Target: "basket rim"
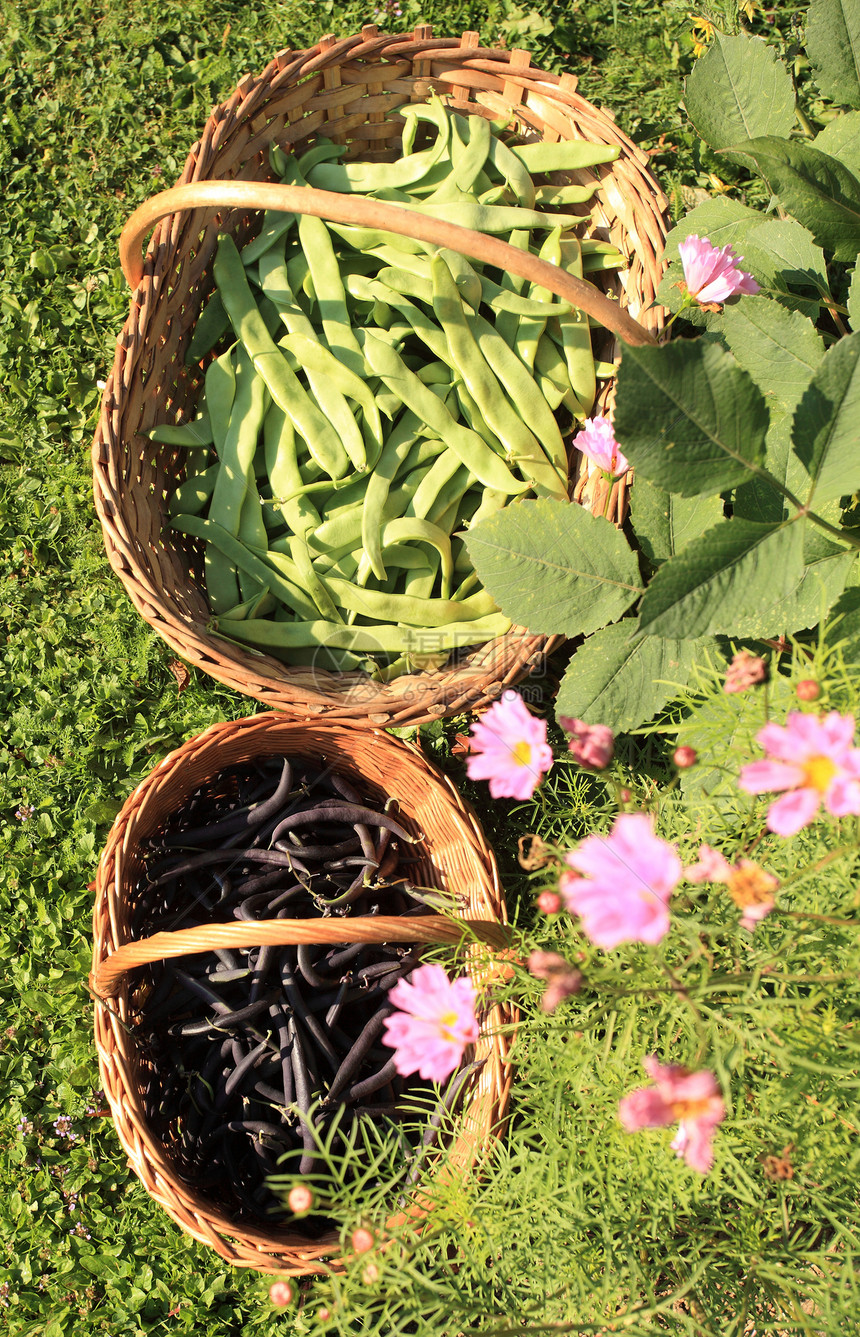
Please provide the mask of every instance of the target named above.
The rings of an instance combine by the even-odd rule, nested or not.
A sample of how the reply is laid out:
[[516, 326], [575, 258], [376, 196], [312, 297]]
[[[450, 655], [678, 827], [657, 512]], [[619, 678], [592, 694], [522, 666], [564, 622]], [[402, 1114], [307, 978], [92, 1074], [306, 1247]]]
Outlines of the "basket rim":
[[[379, 730], [371, 731], [325, 721], [306, 723], [272, 712], [214, 724], [183, 743], [160, 762], [130, 794], [114, 822], [99, 859], [93, 911], [93, 970], [108, 957], [108, 939], [122, 933], [123, 875], [134, 862], [138, 843], [160, 820], [158, 799], [164, 796], [174, 803], [199, 784], [204, 773], [210, 778], [234, 762], [225, 759], [231, 746], [253, 748], [256, 756], [292, 746], [298, 755], [306, 755], [320, 737], [327, 739], [329, 750], [354, 771], [367, 763], [354, 760], [354, 748], [381, 751], [379, 766], [387, 777], [396, 773], [397, 762], [412, 769], [424, 788], [435, 793], [459, 840], [463, 832], [472, 843], [471, 865], [483, 875], [485, 908], [494, 902], [500, 926], [507, 920], [495, 859], [468, 802], [417, 746]], [[133, 1035], [128, 1034], [129, 975], [126, 971], [116, 1000], [94, 998], [95, 1036], [102, 1085], [120, 1141], [145, 1189], [185, 1232], [216, 1249], [228, 1262], [286, 1276], [341, 1268], [340, 1241], [332, 1232], [316, 1241], [309, 1241], [289, 1225], [274, 1227], [231, 1222], [218, 1205], [180, 1179], [147, 1125], [134, 1075], [138, 1055]], [[512, 1074], [506, 1062], [510, 1041], [506, 1030], [517, 1022], [517, 1010], [486, 995], [486, 1021], [475, 1054], [487, 1060], [471, 1085], [462, 1116], [462, 1132], [451, 1154], [451, 1164], [466, 1173], [487, 1139], [499, 1132], [505, 1121]], [[476, 979], [493, 976], [493, 950], [490, 946], [466, 949]], [[421, 1212], [418, 1200], [408, 1206]]]

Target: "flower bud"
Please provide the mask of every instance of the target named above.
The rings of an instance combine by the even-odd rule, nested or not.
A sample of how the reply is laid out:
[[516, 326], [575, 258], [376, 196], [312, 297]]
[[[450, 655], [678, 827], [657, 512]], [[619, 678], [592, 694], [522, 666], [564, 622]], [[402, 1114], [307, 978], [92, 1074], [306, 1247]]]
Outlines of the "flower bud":
[[321, 1306], [317, 1313], [317, 1317], [320, 1322], [327, 1322], [331, 1316], [330, 1310], [326, 1306]]
[[819, 683], [811, 678], [798, 683], [795, 690], [797, 698], [802, 701], [815, 701], [821, 696], [821, 689]]
[[270, 1286], [269, 1293], [269, 1299], [272, 1305], [278, 1308], [285, 1308], [291, 1304], [293, 1296], [293, 1291], [289, 1284], [283, 1281], [277, 1281]]
[[367, 1228], [358, 1228], [353, 1233], [351, 1237], [352, 1248], [357, 1255], [371, 1250], [374, 1246], [375, 1241], [372, 1233]]
[[305, 1185], [301, 1184], [293, 1187], [288, 1196], [288, 1205], [291, 1211], [295, 1214], [303, 1214], [308, 1212], [311, 1208], [313, 1204], [313, 1195], [310, 1189]]
[[558, 894], [550, 891], [543, 891], [537, 898], [537, 906], [545, 914], [550, 915], [558, 913], [561, 907], [561, 899]]
[[689, 746], [683, 745], [675, 749], [673, 756], [674, 764], [680, 769], [686, 769], [695, 765], [698, 759], [698, 755], [695, 749]]
[[363, 1270], [362, 1275], [362, 1279], [365, 1285], [373, 1285], [379, 1278], [380, 1273], [379, 1269], [375, 1263], [369, 1263]]
[[589, 725], [580, 720], [567, 717], [559, 717], [559, 723], [570, 735], [569, 750], [576, 762], [584, 768], [599, 771], [605, 769], [612, 759], [614, 751], [614, 736], [610, 727], [603, 725]]
[[621, 802], [626, 804], [632, 800], [632, 791], [628, 788], [622, 788], [619, 796]]

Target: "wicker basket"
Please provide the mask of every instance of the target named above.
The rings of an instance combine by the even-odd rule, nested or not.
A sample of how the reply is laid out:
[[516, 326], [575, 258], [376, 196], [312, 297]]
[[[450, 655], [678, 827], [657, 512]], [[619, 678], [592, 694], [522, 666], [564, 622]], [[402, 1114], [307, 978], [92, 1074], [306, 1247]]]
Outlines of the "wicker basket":
[[[376, 731], [321, 723], [306, 725], [269, 713], [211, 727], [167, 757], [132, 794], [114, 824], [99, 864], [96, 886], [91, 990], [96, 997], [95, 1032], [101, 1079], [120, 1140], [145, 1188], [189, 1235], [212, 1246], [227, 1261], [267, 1272], [300, 1275], [339, 1267], [337, 1236], [310, 1240], [297, 1228], [236, 1226], [219, 1206], [177, 1176], [165, 1149], [148, 1128], [142, 1095], [148, 1065], [128, 1024], [135, 1012], [135, 967], [152, 961], [226, 946], [239, 947], [268, 943], [367, 942], [458, 943], [472, 934], [470, 974], [486, 986], [498, 968], [494, 951], [506, 945], [505, 912], [495, 862], [474, 815], [450, 783], [429, 765], [418, 748]], [[142, 845], [198, 786], [228, 767], [277, 752], [325, 761], [378, 797], [395, 796], [404, 826], [426, 835], [427, 856], [416, 867], [416, 881], [454, 894], [462, 908], [463, 924], [443, 916], [331, 918], [230, 923], [158, 934], [144, 941], [131, 941], [131, 892], [140, 874]], [[448, 1162], [455, 1171], [468, 1170], [503, 1126], [510, 1087], [507, 1028], [515, 1018], [511, 1009], [492, 1002], [488, 993], [475, 1058], [486, 1060], [466, 1095], [460, 1133]], [[411, 1215], [422, 1213], [418, 1200], [404, 1209]]]
[[[522, 135], [554, 141], [567, 137], [620, 146], [621, 156], [612, 164], [571, 174], [571, 180], [601, 182], [591, 204], [592, 234], [614, 242], [630, 260], [628, 270], [605, 277], [608, 302], [589, 285], [598, 319], [630, 342], [650, 341], [663, 322], [663, 309], [652, 305], [662, 271], [665, 198], [647, 168], [647, 158], [615, 125], [611, 117], [576, 95], [576, 79], [531, 69], [529, 53], [481, 47], [477, 33], [437, 40], [425, 25], [408, 37], [381, 34], [370, 24], [360, 34], [339, 40], [329, 36], [308, 51], [281, 51], [259, 77], [245, 76], [230, 99], [214, 110], [179, 179], [184, 192], [166, 192], [133, 218], [122, 243], [123, 265], [134, 289], [130, 315], [119, 338], [93, 445], [94, 489], [108, 556], [138, 611], [184, 659], [226, 684], [298, 719], [325, 714], [330, 720], [401, 726], [480, 707], [542, 665], [545, 654], [561, 641], [516, 629], [435, 671], [409, 674], [382, 685], [362, 674], [293, 667], [210, 635], [200, 546], [165, 527], [166, 499], [183, 475], [182, 451], [152, 445], [142, 432], [192, 414], [204, 382], [201, 367], [185, 368], [184, 358], [195, 319], [212, 290], [211, 263], [219, 230], [252, 237], [273, 189], [293, 209], [290, 187], [273, 187], [267, 149], [272, 142], [301, 148], [318, 133], [349, 145], [348, 156], [391, 160], [398, 152], [401, 120], [389, 114], [408, 101], [424, 101], [432, 88], [462, 114], [509, 117]], [[574, 497], [603, 511], [605, 498], [581, 469]], [[562, 295], [577, 281], [546, 265], [539, 280]], [[474, 233], [456, 228], [438, 241], [474, 255]], [[134, 252], [142, 231], [160, 218], [142, 267]], [[617, 360], [620, 344], [610, 332], [598, 354], [604, 360]], [[609, 514], [622, 515], [626, 484], [620, 483]], [[516, 273], [524, 253], [507, 248], [506, 267]], [[321, 216], [338, 217], [324, 208], [302, 207]], [[239, 189], [233, 196], [223, 193], [229, 181]], [[345, 197], [329, 194], [329, 210]]]

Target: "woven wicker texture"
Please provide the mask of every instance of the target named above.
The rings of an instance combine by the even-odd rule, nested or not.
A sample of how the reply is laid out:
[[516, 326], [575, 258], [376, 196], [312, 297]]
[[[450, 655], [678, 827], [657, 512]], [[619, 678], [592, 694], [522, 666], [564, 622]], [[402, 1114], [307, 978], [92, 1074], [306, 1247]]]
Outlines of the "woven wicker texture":
[[[186, 661], [242, 692], [297, 719], [323, 715], [334, 721], [400, 726], [483, 706], [530, 672], [540, 671], [545, 655], [561, 641], [517, 629], [434, 670], [409, 674], [382, 685], [361, 674], [291, 666], [226, 642], [206, 630], [208, 618], [200, 545], [170, 530], [165, 521], [167, 498], [184, 474], [184, 452], [151, 443], [141, 434], [157, 424], [191, 417], [204, 383], [201, 367], [185, 368], [184, 356], [196, 318], [213, 288], [211, 265], [219, 230], [246, 241], [261, 224], [259, 212], [211, 205], [174, 211], [156, 226], [107, 383], [93, 449], [94, 489], [108, 556], [138, 611]], [[531, 69], [529, 53], [481, 47], [477, 33], [449, 39], [435, 39], [427, 26], [408, 37], [385, 35], [369, 24], [360, 34], [339, 40], [329, 37], [307, 51], [281, 51], [258, 77], [245, 76], [230, 99], [214, 110], [199, 142], [193, 146], [178, 184], [272, 181], [267, 152], [270, 143], [301, 149], [319, 133], [348, 146], [348, 157], [389, 161], [398, 155], [402, 121], [395, 109], [408, 102], [425, 101], [432, 87], [461, 114], [513, 117], [513, 125], [525, 138], [578, 139], [621, 147], [615, 163], [568, 174], [573, 182], [600, 181], [597, 195], [581, 211], [592, 215], [589, 233], [613, 242], [629, 259], [628, 269], [600, 276], [600, 285], [651, 333], [662, 327], [663, 309], [652, 305], [662, 271], [666, 200], [647, 168], [647, 158], [615, 125], [611, 117], [576, 95], [576, 79]], [[602, 513], [605, 498], [594, 474], [579, 468], [574, 498]], [[596, 337], [596, 355], [603, 360], [617, 360], [620, 345], [614, 336], [604, 331]], [[623, 515], [627, 481], [622, 481], [610, 503], [610, 515]]]
[[[471, 810], [449, 782], [429, 765], [419, 749], [378, 731], [322, 723], [305, 725], [271, 713], [212, 727], [167, 757], [130, 796], [113, 826], [98, 868], [93, 925], [94, 949], [90, 986], [96, 996], [95, 1029], [101, 1080], [121, 1142], [145, 1189], [189, 1235], [212, 1246], [226, 1261], [272, 1273], [301, 1275], [342, 1265], [335, 1235], [311, 1241], [299, 1229], [233, 1223], [219, 1206], [176, 1175], [166, 1149], [148, 1128], [142, 1097], [148, 1065], [133, 1032], [137, 987], [133, 965], [190, 951], [268, 942], [394, 941], [433, 942], [469, 940], [470, 974], [491, 989], [498, 965], [494, 949], [507, 942], [504, 906], [494, 859]], [[426, 856], [414, 867], [417, 884], [441, 889], [456, 897], [465, 925], [433, 915], [404, 921], [362, 918], [291, 921], [226, 924], [159, 935], [138, 944], [131, 941], [132, 894], [142, 869], [142, 845], [198, 786], [229, 767], [274, 753], [324, 761], [375, 798], [396, 797], [400, 819], [413, 836], [425, 835]], [[503, 1126], [509, 1094], [508, 1039], [502, 1032], [515, 1019], [512, 1010], [492, 1001], [492, 992], [485, 994], [482, 1029], [474, 1057], [486, 1060], [466, 1094], [458, 1139], [451, 1150], [451, 1171], [468, 1170]], [[404, 1210], [420, 1215], [418, 1199]]]

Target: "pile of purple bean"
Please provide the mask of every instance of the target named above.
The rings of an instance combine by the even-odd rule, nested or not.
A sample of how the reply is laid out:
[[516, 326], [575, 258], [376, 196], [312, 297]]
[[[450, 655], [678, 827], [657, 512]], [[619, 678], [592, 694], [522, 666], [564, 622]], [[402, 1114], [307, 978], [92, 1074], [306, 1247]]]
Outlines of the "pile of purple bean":
[[[356, 1137], [361, 1119], [397, 1119], [403, 1096], [427, 1085], [396, 1075], [391, 1051], [381, 1040], [390, 989], [416, 966], [419, 955], [407, 946], [356, 942], [345, 946], [268, 946], [193, 955], [149, 966], [137, 990], [136, 1032], [151, 1071], [146, 1096], [147, 1116], [181, 1176], [211, 1194], [235, 1217], [266, 1217], [278, 1202], [265, 1182], [273, 1173], [311, 1174], [317, 1160], [307, 1113], [324, 1136], [336, 1122], [335, 1139]], [[394, 805], [365, 798], [334, 770], [278, 755], [232, 768], [200, 788], [151, 842], [133, 910], [134, 936], [235, 920], [434, 913], [404, 875], [422, 847], [389, 810]]]

